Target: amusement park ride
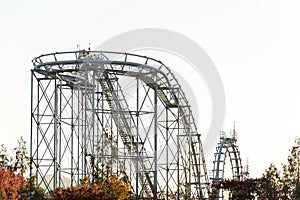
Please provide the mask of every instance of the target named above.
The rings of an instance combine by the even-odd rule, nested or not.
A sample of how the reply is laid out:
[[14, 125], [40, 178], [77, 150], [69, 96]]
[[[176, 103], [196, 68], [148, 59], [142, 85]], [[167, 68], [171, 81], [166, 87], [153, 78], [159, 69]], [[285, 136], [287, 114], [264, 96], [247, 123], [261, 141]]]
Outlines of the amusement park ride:
[[[212, 183], [215, 184], [222, 180], [224, 180], [225, 176], [225, 163], [227, 156], [229, 157], [231, 169], [232, 179], [237, 180], [243, 180], [248, 178], [249, 176], [248, 168], [248, 164], [243, 168], [240, 155], [240, 152], [237, 145], [237, 134], [234, 125], [234, 129], [231, 132], [229, 137], [225, 135], [227, 134], [226, 133], [222, 131], [220, 135], [220, 142], [219, 142], [217, 147], [216, 148], [215, 158], [213, 162], [214, 166], [213, 171], [212, 169], [213, 175], [211, 179], [212, 179]], [[216, 191], [219, 200], [219, 198], [223, 199], [224, 196], [223, 191], [216, 190], [212, 185], [212, 193]]]
[[[81, 51], [53, 53], [42, 55], [33, 59], [34, 68], [31, 74], [31, 142], [30, 154], [32, 161], [31, 175], [36, 174], [36, 184], [42, 185], [48, 190], [58, 187], [78, 185], [81, 178], [88, 176], [92, 177], [94, 168], [89, 161], [92, 159], [116, 172], [125, 172], [129, 178], [131, 186], [132, 199], [208, 199], [212, 189], [210, 185], [200, 135], [197, 129], [190, 105], [180, 85], [171, 70], [161, 62], [152, 58], [128, 53], [124, 53], [101, 51]], [[241, 163], [240, 153], [236, 144], [236, 133], [234, 129], [231, 136], [227, 137], [222, 133], [215, 155], [213, 174], [211, 181], [215, 183], [224, 178], [225, 160], [229, 156], [232, 169], [233, 178], [240, 180], [245, 177]], [[218, 190], [219, 198], [222, 198], [222, 192]]]

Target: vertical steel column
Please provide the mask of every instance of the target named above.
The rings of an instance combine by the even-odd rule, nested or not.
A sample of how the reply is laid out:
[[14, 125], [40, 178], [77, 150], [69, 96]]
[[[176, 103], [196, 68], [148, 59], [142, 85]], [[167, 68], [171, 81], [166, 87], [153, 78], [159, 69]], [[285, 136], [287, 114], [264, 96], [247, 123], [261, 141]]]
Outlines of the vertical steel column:
[[[201, 170], [201, 160], [203, 155], [199, 152], [199, 172], [197, 174], [197, 179], [199, 186], [198, 185], [199, 189], [199, 195], [202, 196], [201, 181], [201, 175], [202, 177]], [[202, 144], [200, 138], [200, 134], [197, 134], [197, 138], [199, 142], [199, 150], [200, 152], [202, 148]], [[204, 164], [206, 163], [202, 162], [203, 166], [204, 166]]]
[[37, 164], [36, 169], [36, 184], [38, 184], [38, 180], [39, 178], [38, 174], [39, 166], [39, 159], [38, 161], [39, 155], [38, 149], [39, 147], [39, 131], [40, 125], [39, 112], [40, 108], [39, 104], [40, 94], [40, 79], [39, 81], [35, 74], [34, 73], [37, 83], [37, 111], [36, 124], [37, 122], [36, 133], [36, 151], [37, 149], [36, 156], [36, 163], [37, 161], [36, 166]]
[[[32, 158], [33, 154], [33, 116], [34, 118], [33, 109], [33, 98], [34, 100], [33, 91], [33, 80], [34, 72], [35, 71], [31, 70], [31, 106], [30, 110], [31, 116], [30, 122], [31, 120], [30, 135], [30, 167], [29, 165], [30, 173], [30, 178], [33, 177], [32, 171], [33, 169], [33, 156]], [[29, 182], [30, 186], [29, 189], [30, 187], [29, 194], [30, 194], [29, 198], [31, 199], [32, 189], [32, 181]]]
[[[103, 148], [105, 143], [104, 142], [104, 134], [105, 130], [104, 117], [104, 101], [105, 95], [104, 91], [105, 93], [104, 83], [105, 85], [103, 75], [102, 73], [102, 77], [101, 75], [99, 82], [100, 80], [102, 84], [101, 85], [101, 111], [102, 109], [101, 116], [102, 125], [101, 134], [101, 145], [100, 143], [101, 147], [99, 148], [100, 154], [100, 159], [99, 159], [101, 163], [104, 163], [103, 151], [102, 148]], [[101, 168], [102, 172], [103, 172], [103, 167]]]
[[87, 96], [88, 92], [88, 84], [87, 86], [88, 80], [88, 74], [87, 65], [88, 64], [84, 63], [85, 75], [85, 80], [84, 97], [84, 133], [83, 146], [84, 150], [83, 156], [84, 164], [83, 169], [84, 169], [83, 173], [83, 177], [85, 177], [86, 176], [88, 171], [87, 166], [87, 140], [88, 122], [88, 113], [87, 115], [88, 105], [87, 106], [88, 100]]
[[58, 143], [58, 149], [59, 147], [58, 154], [59, 154], [58, 158], [59, 158], [57, 163], [58, 169], [58, 187], [61, 187], [61, 181], [62, 183], [61, 179], [62, 167], [62, 150], [61, 152], [62, 144], [62, 111], [62, 81], [60, 77], [58, 77], [59, 79], [59, 85], [56, 87], [59, 87], [58, 92], [59, 90], [59, 115], [57, 117], [59, 133], [58, 138], [59, 138]]
[[90, 73], [92, 73], [92, 90], [91, 88], [89, 99], [90, 97], [89, 103], [91, 103], [89, 110], [90, 110], [92, 116], [91, 117], [91, 122], [90, 122], [92, 127], [91, 128], [89, 131], [88, 137], [89, 139], [89, 149], [88, 156], [90, 156], [89, 164], [90, 170], [88, 170], [89, 176], [93, 183], [95, 179], [95, 167], [97, 164], [97, 160], [98, 160], [95, 149], [96, 148], [96, 144], [95, 137], [96, 139], [95, 130], [95, 117], [96, 113], [95, 108], [95, 96], [96, 92], [95, 87], [95, 72], [94, 68], [92, 68]]
[[[189, 186], [188, 184], [188, 195], [189, 195], [188, 197], [190, 200], [191, 196], [191, 187], [192, 179], [191, 174], [192, 176], [191, 171], [191, 165], [192, 159], [197, 159], [193, 157], [191, 147], [192, 149], [191, 145], [193, 145], [192, 142], [191, 126], [190, 115], [191, 117], [190, 107], [188, 107], [188, 123], [187, 127], [188, 133], [187, 132], [188, 136], [188, 145], [189, 151], [188, 149], [189, 155], [190, 162], [189, 160], [188, 165], [188, 176], [189, 174], [188, 182]], [[196, 160], [193, 162], [196, 163]]]
[[[120, 164], [122, 161], [120, 163], [120, 158], [119, 153], [117, 154], [118, 158], [116, 162], [117, 167], [117, 171], [118, 173], [123, 170], [120, 166], [122, 164]], [[119, 131], [117, 126], [116, 137], [117, 149], [119, 149], [119, 141], [118, 143], [119, 139]], [[117, 95], [115, 96], [119, 97], [119, 89], [120, 91], [119, 84], [120, 86], [119, 82], [119, 78], [117, 81], [117, 86], [116, 91], [117, 89]], [[111, 136], [113, 132], [111, 129]], [[121, 112], [118, 112], [118, 117], [120, 113]], [[125, 159], [124, 160], [125, 163], [125, 160], [126, 159], [122, 158], [121, 159]], [[112, 130], [112, 127], [111, 128]]]
[[82, 164], [83, 158], [82, 160], [81, 155], [82, 151], [80, 145], [81, 139], [80, 134], [82, 134], [81, 129], [82, 131], [82, 124], [81, 126], [82, 120], [80, 120], [80, 115], [82, 115], [82, 95], [82, 90], [80, 90], [80, 86], [79, 85], [77, 92], [77, 110], [78, 108], [77, 121], [78, 125], [77, 130], [77, 180], [84, 177], [80, 177], [80, 164]]
[[[180, 107], [179, 103], [178, 102], [177, 110], [177, 114], [176, 118], [177, 124], [177, 199], [179, 200], [180, 196], [180, 155], [181, 151], [180, 146], [180, 121], [179, 116], [180, 118], [180, 111], [179, 113]], [[178, 93], [177, 96], [178, 98], [179, 96], [179, 90], [175, 91]]]
[[[103, 127], [101, 130], [100, 128], [101, 124], [97, 121], [97, 139], [96, 137], [97, 144], [97, 148], [96, 146], [97, 150], [96, 152], [97, 156], [97, 162], [96, 162], [98, 166], [98, 163], [100, 159], [99, 151], [100, 147], [100, 141], [99, 143], [100, 137], [100, 133], [101, 135], [103, 131]], [[96, 105], [95, 109], [96, 109], [95, 115], [97, 115], [97, 119], [99, 120], [100, 119], [98, 113], [96, 112], [99, 112], [99, 104], [100, 100], [99, 93], [100, 88], [99, 87], [99, 79], [96, 83], [96, 87], [97, 85], [96, 90]]]
[[58, 154], [57, 150], [58, 136], [58, 128], [57, 121], [58, 114], [57, 116], [58, 108], [58, 102], [57, 85], [57, 74], [55, 74], [54, 85], [54, 115], [53, 113], [54, 121], [54, 138], [53, 147], [54, 151], [53, 166], [53, 172], [54, 176], [53, 181], [53, 188], [56, 188], [57, 184], [57, 160]]
[[[92, 153], [91, 151], [92, 156], [96, 159], [95, 152], [95, 148], [94, 150], [95, 146], [95, 113], [96, 115], [95, 108], [95, 71], [96, 70], [92, 69], [92, 80], [93, 78], [92, 82], [93, 86], [91, 94], [92, 102], [91, 108], [92, 116], [92, 139], [91, 143], [92, 147], [91, 147], [92, 149]], [[93, 170], [95, 169], [91, 169], [92, 171], [91, 173], [93, 174]]]
[[112, 171], [113, 167], [113, 161], [114, 163], [113, 156], [113, 152], [114, 154], [113, 149], [113, 119], [111, 116], [110, 121], [110, 135], [107, 137], [110, 138], [111, 142], [110, 140], [110, 154], [111, 154], [109, 165], [110, 163], [110, 168]]
[[71, 175], [70, 186], [73, 186], [74, 178], [74, 162], [73, 164], [74, 160], [74, 89], [72, 86], [71, 91], [71, 167], [70, 165], [71, 169]]
[[168, 153], [169, 149], [169, 132], [168, 115], [169, 109], [167, 106], [166, 111], [166, 120], [165, 118], [166, 122], [166, 149], [167, 147], [166, 152], [166, 178], [167, 182], [166, 180], [166, 199], [169, 199], [169, 186], [168, 182], [169, 178], [169, 157]]
[[154, 199], [157, 199], [157, 166], [158, 162], [157, 161], [158, 157], [157, 156], [157, 134], [158, 125], [157, 127], [158, 119], [157, 109], [158, 93], [158, 85], [157, 78], [158, 80], [157, 73], [155, 73], [155, 83], [154, 100]]
[[139, 161], [139, 80], [140, 79], [136, 78], [136, 84], [137, 82], [136, 91], [136, 96], [137, 94], [136, 101], [136, 147], [135, 151], [136, 157], [136, 191], [137, 195], [136, 198], [138, 199], [140, 194], [139, 193], [138, 188], [139, 190], [138, 184], [139, 186], [139, 165], [138, 167]]

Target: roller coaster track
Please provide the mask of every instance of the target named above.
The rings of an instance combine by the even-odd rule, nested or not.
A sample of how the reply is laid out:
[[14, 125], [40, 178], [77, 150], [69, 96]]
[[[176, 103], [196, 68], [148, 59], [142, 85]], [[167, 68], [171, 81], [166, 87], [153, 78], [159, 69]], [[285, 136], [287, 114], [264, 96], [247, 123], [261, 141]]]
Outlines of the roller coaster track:
[[[241, 161], [240, 152], [236, 143], [237, 142], [235, 129], [233, 130], [230, 137], [227, 137], [223, 131], [221, 134], [220, 141], [216, 149], [215, 158], [214, 163], [213, 176], [212, 180], [213, 184], [217, 183], [225, 178], [225, 163], [227, 156], [229, 157], [231, 168], [232, 179], [237, 180], [243, 180], [243, 170]], [[223, 196], [222, 192], [218, 190], [217, 192], [219, 197], [216, 199], [223, 198]]]
[[[138, 165], [141, 171], [137, 172], [139, 181], [145, 193], [144, 197], [160, 198], [195, 199], [204, 199], [208, 198], [209, 189], [208, 187], [209, 183], [204, 155], [201, 141], [189, 103], [176, 78], [169, 68], [159, 61], [149, 57], [126, 53], [111, 52], [103, 51], [76, 51], [72, 52], [64, 52], [42, 55], [33, 59], [34, 71], [47, 77], [55, 79], [59, 75], [69, 88], [79, 88], [87, 93], [94, 92], [94, 80], [98, 81], [110, 109], [121, 139], [128, 152], [132, 152], [138, 155], [138, 159], [133, 161], [134, 165]], [[177, 175], [173, 177], [178, 178], [177, 192], [168, 192], [159, 197], [158, 193], [162, 190], [166, 190], [167, 183], [171, 178], [162, 177], [166, 180], [164, 184], [160, 183], [156, 177], [160, 167], [157, 162], [158, 157], [156, 149], [154, 150], [156, 158], [152, 162], [148, 160], [147, 147], [143, 146], [144, 140], [140, 137], [135, 135], [134, 131], [137, 126], [125, 97], [122, 91], [122, 87], [117, 80], [119, 76], [123, 76], [134, 77], [142, 82], [154, 91], [157, 97], [163, 104], [166, 109], [178, 109], [177, 123], [181, 124], [183, 132], [177, 135], [178, 141], [182, 142], [186, 140], [188, 144], [188, 148], [178, 147], [180, 151], [175, 153], [181, 158], [173, 162], [177, 167]], [[172, 170], [170, 163], [166, 168], [168, 172]], [[143, 179], [142, 172], [144, 173], [146, 181]], [[90, 72], [93, 71], [93, 78]], [[138, 63], [134, 60], [138, 58]], [[63, 59], [59, 58], [64, 55]], [[95, 112], [97, 116], [97, 110]]]

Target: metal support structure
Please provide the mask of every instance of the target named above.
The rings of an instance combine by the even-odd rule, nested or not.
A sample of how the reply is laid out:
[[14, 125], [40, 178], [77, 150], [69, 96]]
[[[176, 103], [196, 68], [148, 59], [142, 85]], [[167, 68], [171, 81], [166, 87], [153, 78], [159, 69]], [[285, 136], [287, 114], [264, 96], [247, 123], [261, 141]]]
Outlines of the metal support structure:
[[88, 176], [93, 177], [95, 163], [99, 163], [114, 172], [124, 171], [130, 179], [132, 198], [141, 199], [207, 199], [209, 191], [207, 173], [200, 135], [197, 130], [190, 106], [176, 78], [168, 67], [161, 62], [151, 58], [127, 53], [96, 51], [74, 51], [42, 55], [33, 59], [31, 110], [31, 151], [32, 165], [31, 176], [37, 175], [36, 184], [44, 186], [48, 191], [59, 186], [79, 185], [79, 179]]
[[[220, 141], [216, 149], [215, 158], [214, 162], [213, 177], [212, 179], [213, 185], [217, 183], [225, 178], [225, 164], [227, 156], [229, 157], [231, 168], [232, 179], [237, 180], [243, 180], [244, 176], [243, 169], [241, 161], [240, 152], [237, 145], [237, 135], [235, 129], [234, 129], [229, 137], [226, 136], [225, 132], [222, 131], [220, 137]], [[215, 188], [211, 188], [213, 189], [213, 193], [216, 193], [218, 197], [214, 197], [214, 199], [223, 199], [223, 191], [217, 190], [215, 192]]]

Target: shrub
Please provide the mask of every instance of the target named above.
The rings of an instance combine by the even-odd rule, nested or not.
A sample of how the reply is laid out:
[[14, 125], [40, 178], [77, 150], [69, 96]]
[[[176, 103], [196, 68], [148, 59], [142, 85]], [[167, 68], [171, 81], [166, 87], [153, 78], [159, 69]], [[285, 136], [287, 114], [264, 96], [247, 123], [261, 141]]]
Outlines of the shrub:
[[16, 174], [12, 173], [8, 170], [3, 170], [5, 169], [0, 168], [0, 199], [3, 200], [16, 200], [21, 198], [21, 196], [18, 192], [22, 186], [26, 184], [26, 182], [24, 178], [21, 174]]

